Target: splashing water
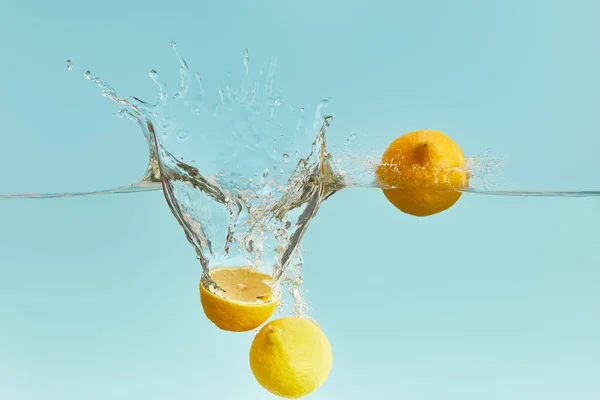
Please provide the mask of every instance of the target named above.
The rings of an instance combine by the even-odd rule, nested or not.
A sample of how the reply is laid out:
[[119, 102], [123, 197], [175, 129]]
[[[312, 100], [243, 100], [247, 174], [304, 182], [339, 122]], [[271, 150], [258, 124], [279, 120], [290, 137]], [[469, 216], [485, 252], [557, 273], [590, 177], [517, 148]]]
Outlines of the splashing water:
[[[338, 191], [350, 186], [379, 187], [374, 172], [379, 162], [378, 156], [359, 151], [341, 148], [332, 153], [328, 152], [327, 133], [333, 119], [326, 112], [331, 100], [325, 98], [312, 108], [307, 105], [298, 106], [287, 103], [275, 81], [276, 59], [272, 59], [268, 69], [255, 74], [251, 67], [248, 49], [244, 50], [240, 83], [223, 85], [210, 89], [206, 88], [200, 74], [191, 72], [185, 60], [180, 56], [175, 43], [170, 43], [179, 63], [181, 84], [173, 95], [154, 69], [148, 75], [158, 88], [158, 101], [152, 104], [136, 97], [120, 98], [113, 88], [87, 70], [83, 72], [85, 78], [98, 86], [102, 95], [123, 108], [116, 115], [133, 121], [141, 130], [148, 144], [149, 160], [144, 176], [137, 183], [109, 190], [75, 193], [33, 193], [2, 195], [0, 199], [21, 198], [52, 198], [162, 190], [168, 205], [195, 250], [203, 270], [202, 282], [218, 287], [207, 273], [211, 267], [222, 265], [251, 265], [259, 269], [270, 269], [278, 290], [285, 285], [293, 299], [294, 314], [304, 314], [307, 308], [302, 296], [302, 261], [300, 241], [323, 201]], [[519, 196], [599, 196], [600, 191], [561, 192], [545, 191], [501, 191], [494, 188], [501, 163], [497, 157], [485, 152], [482, 156], [468, 158], [468, 168], [471, 174], [470, 186], [462, 191], [482, 194]], [[357, 133], [351, 133], [341, 143], [354, 145], [359, 140]], [[73, 61], [66, 60], [67, 70], [74, 70]]]
[[[274, 57], [266, 73], [260, 71], [257, 78], [252, 75], [248, 50], [244, 50], [241, 85], [222, 85], [211, 91], [206, 90], [199, 74], [190, 71], [186, 62], [178, 53], [176, 43], [171, 43], [180, 65], [181, 86], [173, 95], [154, 69], [148, 74], [158, 87], [159, 100], [155, 103], [149, 103], [135, 97], [123, 98], [118, 96], [114, 89], [87, 70], [83, 76], [98, 86], [103, 96], [123, 107], [117, 115], [131, 120], [140, 128], [147, 141], [150, 155], [146, 173], [139, 183], [107, 192], [116, 193], [161, 187], [168, 205], [195, 250], [203, 270], [202, 279], [205, 285], [216, 285], [207, 273], [211, 267], [222, 265], [251, 265], [259, 269], [269, 269], [274, 278], [276, 291], [286, 285], [293, 299], [294, 314], [303, 314], [306, 308], [301, 291], [302, 282], [300, 241], [323, 201], [345, 186], [342, 176], [333, 169], [326, 143], [326, 133], [332, 118], [324, 113], [330, 101], [326, 98], [315, 106], [314, 120], [305, 110], [309, 107], [295, 107], [285, 102], [274, 78], [276, 63]], [[73, 70], [73, 63], [69, 60], [66, 68]]]
[[[176, 43], [171, 41], [171, 47], [180, 63], [181, 87], [175, 95], [169, 96], [167, 86], [156, 71], [149, 71], [150, 78], [157, 84], [159, 91], [159, 101], [155, 104], [149, 104], [135, 97], [124, 99], [117, 97], [114, 89], [97, 78], [92, 76], [91, 71], [84, 71], [85, 78], [96, 83], [100, 87], [102, 95], [125, 107], [117, 114], [120, 118], [127, 117], [139, 124], [145, 119], [155, 132], [159, 126], [162, 131], [162, 141], [167, 142], [174, 119], [181, 118], [181, 112], [206, 117], [209, 113], [214, 119], [225, 118], [232, 124], [237, 116], [231, 114], [223, 116], [220, 112], [233, 101], [247, 106], [238, 108], [239, 113], [237, 123], [251, 123], [252, 117], [262, 123], [270, 123], [277, 112], [281, 115], [281, 110], [304, 114], [306, 107], [281, 107], [283, 103], [274, 79], [276, 59], [272, 60], [265, 78], [261, 72], [261, 80], [249, 80], [250, 60], [248, 49], [243, 51], [244, 79], [241, 92], [237, 93], [232, 85], [217, 89], [221, 104], [211, 106], [205, 101], [203, 82], [199, 73], [191, 73], [185, 61], [178, 52]], [[452, 189], [470, 193], [503, 196], [570, 197], [583, 197], [600, 196], [600, 190], [500, 190], [498, 177], [503, 167], [499, 157], [487, 152], [481, 155], [467, 158], [470, 181], [468, 187]], [[157, 151], [160, 138], [154, 138], [149, 128], [143, 130], [149, 146], [149, 162], [144, 176], [137, 182], [116, 188], [86, 192], [29, 193], [0, 194], [0, 199], [41, 199], [145, 192], [162, 190], [161, 174]], [[375, 171], [379, 163], [379, 154], [373, 154], [371, 148], [357, 150], [355, 145], [353, 153], [347, 149], [337, 149], [330, 163], [336, 167], [337, 177], [345, 186], [382, 188], [375, 178]], [[249, 146], [255, 140], [254, 147], [267, 149], [265, 137], [273, 139], [274, 135], [264, 135], [252, 126], [252, 134], [244, 136]], [[316, 117], [313, 124], [315, 129], [323, 123], [322, 109], [326, 107], [331, 99], [325, 99], [316, 106]], [[284, 175], [290, 170], [273, 165], [273, 170], [266, 168], [263, 172], [264, 179], [273, 172]], [[294, 154], [298, 158], [297, 142], [291, 141], [293, 153], [281, 155], [285, 164], [291, 160], [290, 154]], [[296, 121], [296, 132], [305, 131], [306, 118], [299, 117]], [[188, 129], [179, 129], [176, 133], [177, 139], [186, 140], [189, 134]], [[344, 139], [346, 145], [356, 141], [358, 134], [354, 132]], [[67, 71], [73, 71], [75, 65], [69, 58], [66, 63]], [[177, 107], [160, 113], [155, 111], [173, 105]], [[230, 160], [240, 155], [230, 151]], [[212, 132], [211, 136], [218, 137], [223, 132]], [[195, 165], [195, 160], [191, 159], [188, 164]], [[260, 108], [269, 107], [268, 113]], [[246, 179], [241, 173], [237, 178]], [[258, 96], [262, 89], [263, 97]], [[274, 154], [278, 151], [274, 145]]]

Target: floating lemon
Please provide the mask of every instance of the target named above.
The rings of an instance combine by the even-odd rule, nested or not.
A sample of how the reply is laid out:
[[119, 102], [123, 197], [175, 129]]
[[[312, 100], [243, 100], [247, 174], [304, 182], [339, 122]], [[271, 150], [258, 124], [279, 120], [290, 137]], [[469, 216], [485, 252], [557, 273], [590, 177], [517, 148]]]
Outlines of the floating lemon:
[[446, 135], [438, 131], [432, 130], [422, 130], [402, 135], [391, 143], [382, 156], [381, 164], [377, 169], [376, 174], [378, 182], [384, 187], [383, 191], [388, 200], [396, 207], [406, 213], [417, 216], [426, 216], [436, 214], [449, 208], [457, 202], [461, 195], [461, 191], [453, 190], [464, 188], [468, 185], [469, 177], [463, 153], [460, 147]]
[[285, 317], [270, 322], [261, 329], [254, 339], [249, 354], [251, 369], [258, 383], [273, 394], [286, 398], [298, 398], [306, 395], [314, 391], [324, 383], [328, 376], [332, 366], [332, 354], [330, 344], [326, 336], [314, 321], [298, 317]]
[[238, 332], [247, 331], [257, 328], [262, 324], [272, 315], [279, 303], [280, 295], [273, 297], [272, 282], [272, 276], [261, 273], [250, 267], [222, 267], [211, 269], [209, 273], [211, 277], [223, 291], [219, 290], [212, 286], [206, 287], [200, 281], [200, 297], [205, 315], [218, 327], [223, 330]]

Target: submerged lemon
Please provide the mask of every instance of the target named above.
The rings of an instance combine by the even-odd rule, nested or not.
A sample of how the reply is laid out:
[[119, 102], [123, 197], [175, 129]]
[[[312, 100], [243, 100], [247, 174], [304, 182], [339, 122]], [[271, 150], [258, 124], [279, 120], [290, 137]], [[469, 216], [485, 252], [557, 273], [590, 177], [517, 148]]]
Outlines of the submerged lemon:
[[325, 335], [314, 321], [298, 317], [284, 317], [270, 322], [263, 327], [253, 340], [249, 355], [251, 369], [258, 383], [273, 394], [286, 398], [298, 398], [306, 395], [314, 391], [324, 383], [328, 376], [332, 366], [332, 353], [329, 341]]
[[205, 315], [218, 327], [223, 330], [238, 332], [247, 331], [257, 328], [262, 324], [272, 315], [279, 303], [280, 295], [273, 297], [272, 282], [272, 276], [261, 273], [250, 267], [222, 267], [211, 269], [209, 273], [211, 277], [223, 291], [217, 289], [213, 287], [206, 287], [200, 281], [200, 297]]
[[449, 208], [456, 203], [461, 196], [461, 192], [453, 189], [459, 189], [464, 188], [468, 185], [469, 177], [464, 156], [460, 147], [446, 135], [441, 132], [433, 130], [422, 130], [402, 135], [391, 143], [382, 156], [381, 164], [377, 169], [376, 174], [378, 182], [383, 186], [383, 191], [388, 200], [401, 211], [416, 216], [426, 216], [436, 214]]

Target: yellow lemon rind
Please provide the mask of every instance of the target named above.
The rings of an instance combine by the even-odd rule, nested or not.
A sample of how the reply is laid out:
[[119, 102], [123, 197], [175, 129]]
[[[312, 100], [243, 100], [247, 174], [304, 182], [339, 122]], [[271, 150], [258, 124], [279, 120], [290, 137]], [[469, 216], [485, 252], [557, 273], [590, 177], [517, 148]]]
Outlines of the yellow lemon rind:
[[[414, 216], [421, 217], [437, 214], [450, 208], [459, 200], [462, 194], [460, 190], [468, 186], [469, 178], [469, 173], [466, 168], [466, 162], [461, 148], [446, 135], [441, 132], [432, 130], [423, 130], [406, 133], [394, 140], [384, 152], [381, 165], [376, 169], [377, 181], [385, 187], [381, 189], [388, 201], [401, 211]], [[398, 186], [390, 189], [389, 186]]]
[[318, 325], [314, 321], [299, 317], [284, 317], [272, 321], [262, 327], [252, 343], [249, 356], [251, 369], [258, 383], [266, 390], [280, 397], [292, 399], [303, 397], [315, 391], [322, 386], [328, 377], [332, 367], [332, 353], [329, 341]]

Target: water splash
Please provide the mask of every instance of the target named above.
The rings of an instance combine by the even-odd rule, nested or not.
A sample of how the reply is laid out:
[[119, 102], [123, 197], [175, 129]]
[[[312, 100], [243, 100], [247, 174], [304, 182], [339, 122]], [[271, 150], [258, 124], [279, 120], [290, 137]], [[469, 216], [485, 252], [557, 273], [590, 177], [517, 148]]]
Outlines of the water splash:
[[[179, 89], [170, 102], [167, 86], [156, 70], [149, 71], [149, 76], [158, 87], [159, 99], [155, 105], [145, 102], [136, 97], [119, 98], [113, 88], [87, 70], [82, 71], [86, 79], [95, 83], [100, 89], [103, 96], [123, 106], [117, 114], [119, 118], [127, 118], [138, 124], [144, 122], [139, 118], [143, 116], [156, 127], [160, 127], [161, 135], [164, 142], [173, 134], [181, 141], [186, 140], [191, 132], [184, 128], [172, 129], [173, 119], [168, 110], [163, 117], [156, 110], [162, 109], [165, 103], [174, 104], [184, 103], [187, 112], [197, 116], [205, 116], [212, 111], [214, 117], [224, 118], [215, 105], [210, 111], [205, 100], [204, 82], [199, 72], [192, 73], [174, 41], [170, 45], [179, 63], [181, 81]], [[243, 49], [244, 80], [239, 93], [229, 85], [218, 89], [221, 104], [246, 103], [247, 107], [242, 113], [247, 117], [252, 115], [251, 110], [266, 122], [274, 118], [283, 101], [275, 82], [274, 77], [277, 62], [276, 58], [272, 58], [264, 80], [250, 80], [250, 57], [248, 49]], [[600, 196], [600, 190], [510, 190], [501, 188], [507, 179], [501, 176], [502, 164], [500, 157], [488, 152], [477, 156], [468, 157], [467, 162], [471, 177], [469, 187], [460, 190], [467, 193], [503, 196], [568, 197], [591, 197]], [[353, 143], [353, 150], [349, 148], [334, 149], [334, 156], [331, 161], [339, 178], [343, 180], [345, 186], [382, 188], [375, 178], [375, 171], [379, 163], [379, 153], [373, 153], [371, 148], [360, 148], [356, 143], [358, 134], [354, 132], [345, 139], [344, 146]], [[149, 129], [142, 129], [150, 150], [146, 172], [138, 182], [115, 188], [85, 192], [27, 193], [0, 194], [0, 200], [15, 199], [43, 199], [112, 194], [136, 193], [162, 190], [157, 148], [149, 133]], [[316, 131], [323, 122], [325, 115], [324, 111], [331, 102], [331, 98], [325, 98], [316, 106], [312, 128]], [[253, 135], [246, 135], [249, 147], [254, 139], [256, 148], [265, 147], [256, 127]], [[306, 132], [306, 119], [298, 117], [295, 128], [298, 133]], [[294, 148], [282, 154], [284, 163], [288, 163], [291, 159], [289, 154], [294, 154], [298, 159], [299, 151]], [[65, 63], [67, 71], [73, 71], [75, 66], [70, 58]], [[273, 166], [273, 170], [278, 171], [285, 175], [290, 170]], [[293, 108], [290, 104], [290, 110], [305, 113], [306, 107]], [[268, 102], [261, 101], [261, 87], [267, 95]], [[270, 107], [268, 118], [264, 118], [264, 107]], [[239, 122], [250, 124], [255, 123], [249, 118], [244, 122], [242, 117]], [[190, 88], [194, 89], [194, 96], [188, 96]], [[263, 174], [265, 179], [269, 173], [268, 167]], [[274, 144], [273, 149], [276, 154], [279, 150]], [[227, 114], [224, 119], [236, 117]]]
[[[277, 60], [273, 57], [266, 72], [253, 75], [248, 50], [244, 48], [240, 81], [223, 83], [213, 90], [207, 89], [200, 73], [191, 71], [175, 42], [170, 44], [179, 65], [180, 81], [178, 90], [172, 95], [157, 71], [151, 70], [148, 75], [158, 89], [158, 102], [150, 103], [133, 96], [126, 98], [119, 97], [113, 88], [87, 70], [82, 71], [85, 78], [96, 85], [103, 96], [122, 107], [116, 115], [135, 122], [148, 142], [149, 160], [140, 182], [113, 189], [90, 192], [56, 193], [31, 193], [0, 195], [0, 199], [37, 199], [154, 191], [162, 190], [170, 209], [182, 228], [187, 239], [195, 249], [202, 268], [205, 283], [216, 285], [206, 273], [212, 266], [230, 264], [249, 264], [260, 269], [270, 269], [277, 283], [286, 286], [293, 299], [295, 313], [302, 314], [307, 310], [302, 295], [302, 260], [300, 242], [323, 202], [336, 192], [351, 186], [380, 188], [374, 173], [379, 163], [379, 155], [363, 151], [339, 149], [332, 154], [328, 151], [327, 132], [333, 120], [329, 112], [331, 98], [322, 99], [311, 114], [309, 106], [297, 107], [287, 102], [275, 80]], [[468, 167], [472, 177], [470, 186], [462, 191], [490, 195], [513, 196], [600, 196], [600, 191], [531, 191], [497, 190], [498, 177], [502, 164], [498, 158], [487, 154], [468, 158]], [[351, 143], [355, 146], [360, 136], [354, 132], [342, 140], [344, 145]], [[75, 69], [72, 61], [66, 61], [68, 71]]]
[[[324, 99], [316, 106], [313, 123], [308, 123], [304, 107], [283, 106], [284, 102], [281, 91], [275, 81], [276, 59], [272, 58], [266, 74], [252, 75], [249, 52], [244, 50], [241, 84], [226, 83], [218, 86], [215, 92], [206, 92], [200, 74], [191, 72], [185, 59], [179, 54], [176, 43], [170, 44], [179, 63], [181, 80], [179, 90], [172, 95], [157, 71], [151, 69], [149, 76], [158, 88], [158, 102], [150, 103], [136, 97], [121, 98], [113, 88], [89, 71], [83, 71], [84, 77], [98, 86], [102, 95], [123, 108], [117, 114], [134, 122], [141, 130], [148, 143], [150, 158], [146, 173], [139, 183], [121, 191], [162, 188], [167, 203], [197, 255], [203, 270], [202, 281], [217, 286], [206, 272], [213, 266], [229, 264], [249, 264], [260, 269], [270, 269], [277, 287], [285, 285], [293, 300], [294, 313], [301, 314], [307, 310], [301, 292], [302, 279], [301, 270], [303, 262], [299, 250], [300, 242], [323, 201], [345, 186], [343, 181], [330, 164], [331, 158], [327, 150], [326, 133], [333, 118], [324, 112], [331, 99]], [[267, 151], [271, 146], [275, 151]]]

